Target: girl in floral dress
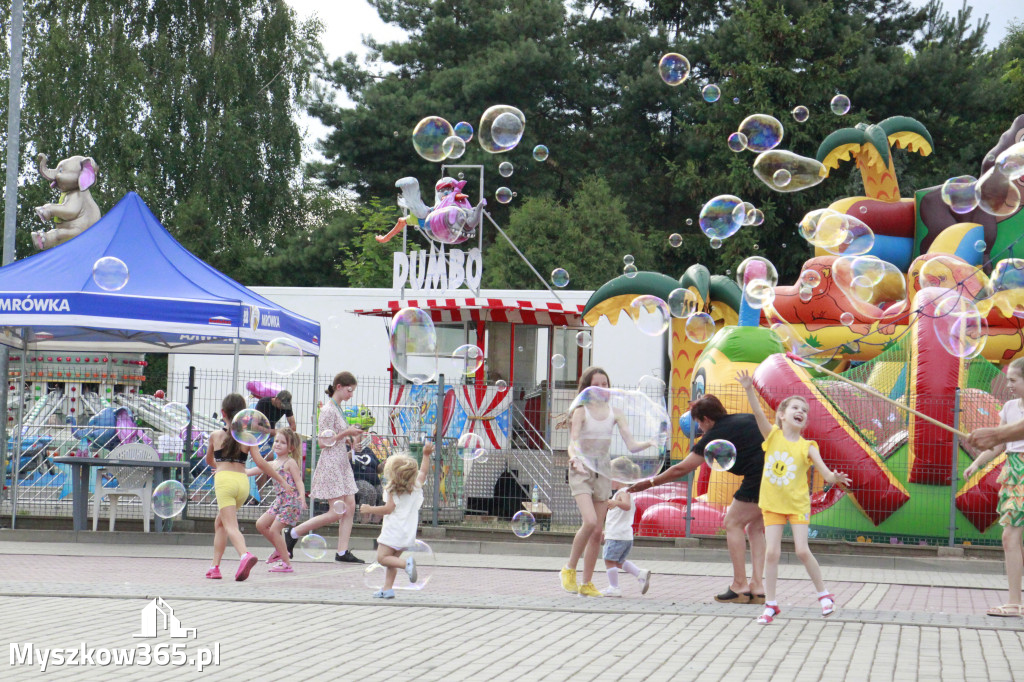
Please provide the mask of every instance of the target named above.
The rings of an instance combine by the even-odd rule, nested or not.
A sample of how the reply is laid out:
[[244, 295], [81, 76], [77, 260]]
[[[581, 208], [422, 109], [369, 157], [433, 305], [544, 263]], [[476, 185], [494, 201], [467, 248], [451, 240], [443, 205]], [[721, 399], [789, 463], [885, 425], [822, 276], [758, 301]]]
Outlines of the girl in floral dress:
[[[282, 534], [282, 528], [300, 523], [302, 513], [306, 510], [305, 494], [300, 465], [302, 458], [300, 440], [295, 432], [287, 428], [277, 430], [272, 449], [277, 458], [272, 465], [291, 488], [290, 492], [275, 483], [275, 500], [271, 507], [257, 520], [256, 528], [275, 548], [268, 560], [270, 572], [281, 573], [289, 573], [293, 572]], [[245, 471], [250, 476], [260, 475], [261, 471], [257, 468], [250, 468]]]
[[339, 528], [336, 561], [351, 563], [366, 563], [351, 553], [348, 547], [355, 514], [355, 495], [358, 489], [352, 471], [352, 440], [362, 436], [363, 430], [349, 425], [342, 414], [341, 403], [351, 399], [357, 384], [355, 377], [349, 372], [345, 371], [336, 375], [325, 392], [330, 399], [321, 407], [318, 428], [318, 441], [322, 448], [312, 480], [310, 497], [328, 501], [328, 511], [310, 519], [290, 530], [285, 536], [289, 557], [293, 554], [294, 547], [300, 537], [322, 526], [338, 522]]

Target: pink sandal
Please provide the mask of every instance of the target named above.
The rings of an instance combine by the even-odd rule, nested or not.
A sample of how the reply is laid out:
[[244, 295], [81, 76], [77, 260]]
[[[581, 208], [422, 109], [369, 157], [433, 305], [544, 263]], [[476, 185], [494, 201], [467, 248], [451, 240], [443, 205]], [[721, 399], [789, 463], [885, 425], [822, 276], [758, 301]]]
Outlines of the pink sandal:
[[835, 594], [828, 593], [830, 594], [823, 595], [819, 597], [819, 601], [822, 607], [822, 616], [826, 617], [835, 612]]
[[279, 552], [275, 549], [266, 561], [267, 561], [267, 564], [273, 564], [281, 560], [281, 556]]
[[758, 617], [757, 622], [759, 624], [770, 624], [781, 611], [781, 609], [776, 605], [772, 605], [766, 604], [764, 613]]
[[294, 571], [292, 566], [285, 564], [282, 560], [268, 569], [269, 572], [280, 573], [293, 573]]

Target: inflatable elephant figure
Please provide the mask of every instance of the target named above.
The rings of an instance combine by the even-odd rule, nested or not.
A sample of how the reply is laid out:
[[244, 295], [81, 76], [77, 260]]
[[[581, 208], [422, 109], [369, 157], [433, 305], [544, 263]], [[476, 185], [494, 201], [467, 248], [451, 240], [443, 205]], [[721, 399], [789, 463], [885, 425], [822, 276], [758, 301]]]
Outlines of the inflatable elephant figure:
[[89, 189], [96, 181], [97, 169], [96, 163], [91, 157], [73, 156], [60, 161], [55, 169], [47, 168], [48, 160], [46, 154], [39, 154], [37, 158], [39, 173], [61, 192], [58, 202], [45, 204], [34, 208], [38, 216], [44, 223], [54, 222], [54, 230], [32, 232], [33, 243], [41, 250], [52, 248], [76, 236], [97, 222], [101, 216], [100, 209], [91, 196]]

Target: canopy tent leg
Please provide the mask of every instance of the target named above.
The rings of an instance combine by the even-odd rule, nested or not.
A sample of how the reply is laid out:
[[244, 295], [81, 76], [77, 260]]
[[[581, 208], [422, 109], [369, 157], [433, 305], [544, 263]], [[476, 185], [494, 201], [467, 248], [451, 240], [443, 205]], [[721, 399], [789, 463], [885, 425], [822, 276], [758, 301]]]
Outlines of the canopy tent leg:
[[[311, 419], [312, 425], [312, 443], [310, 451], [310, 476], [315, 471], [318, 455], [318, 434], [319, 430], [318, 419], [317, 403], [319, 356], [314, 356], [314, 362], [312, 386], [311, 409], [312, 415]], [[314, 514], [313, 510], [314, 506], [312, 497], [308, 506], [310, 519]]]
[[231, 391], [237, 391], [241, 392], [238, 386], [239, 367], [240, 345], [240, 339], [236, 338], [234, 344], [233, 365], [231, 387]]
[[22, 351], [20, 356], [18, 386], [19, 391], [18, 397], [16, 427], [14, 438], [14, 453], [11, 459], [12, 465], [12, 511], [11, 528], [16, 530], [16, 524], [19, 488], [18, 482], [20, 470], [21, 459], [22, 431], [24, 412], [25, 378], [28, 343], [27, 338], [28, 329], [22, 328]]

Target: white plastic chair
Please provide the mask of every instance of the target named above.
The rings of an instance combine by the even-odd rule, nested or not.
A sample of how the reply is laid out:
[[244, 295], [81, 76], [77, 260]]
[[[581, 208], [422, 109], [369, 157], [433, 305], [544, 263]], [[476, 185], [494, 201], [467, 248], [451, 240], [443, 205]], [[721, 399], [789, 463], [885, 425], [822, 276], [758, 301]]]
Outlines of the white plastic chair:
[[[114, 531], [117, 505], [121, 497], [135, 496], [139, 498], [142, 506], [144, 531], [149, 533], [152, 502], [153, 480], [154, 470], [146, 467], [120, 467], [116, 466], [106, 467], [95, 467], [93, 471], [93, 532], [98, 529], [101, 498], [105, 496], [109, 499], [109, 530]], [[159, 461], [159, 456], [156, 450], [144, 443], [137, 442], [119, 445], [104, 458], [113, 459]], [[117, 480], [117, 486], [102, 486], [104, 473]]]

